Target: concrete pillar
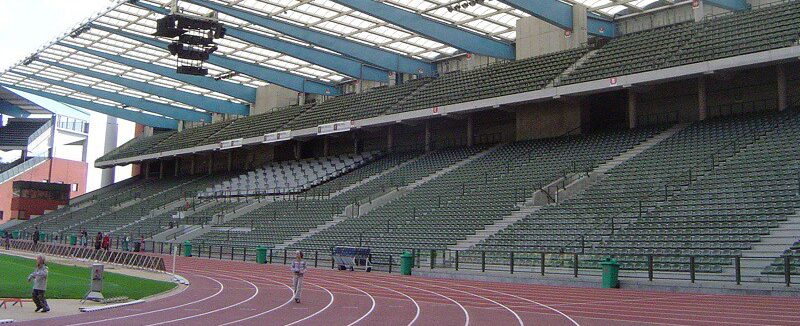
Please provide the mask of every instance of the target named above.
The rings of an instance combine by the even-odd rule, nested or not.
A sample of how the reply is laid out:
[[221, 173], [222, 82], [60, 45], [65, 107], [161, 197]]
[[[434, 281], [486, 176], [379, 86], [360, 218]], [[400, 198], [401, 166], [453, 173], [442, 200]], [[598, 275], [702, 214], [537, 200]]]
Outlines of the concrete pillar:
[[426, 152], [431, 151], [431, 124], [429, 119], [425, 123], [425, 136], [424, 140], [425, 144], [425, 150]]
[[164, 162], [165, 161], [161, 160], [159, 162], [159, 179], [163, 179], [164, 178], [165, 168]]
[[786, 109], [788, 105], [787, 94], [787, 87], [786, 68], [786, 64], [778, 64], [776, 71], [777, 84], [778, 100], [778, 108], [780, 112]]
[[[109, 152], [117, 147], [118, 126], [117, 122], [117, 118], [109, 115], [107, 115], [106, 120], [106, 129], [104, 143], [104, 154]], [[101, 187], [104, 187], [114, 183], [115, 177], [115, 169], [113, 168], [102, 169], [101, 180]]]
[[628, 126], [631, 130], [637, 127], [638, 114], [637, 110], [638, 94], [632, 89], [628, 89], [628, 108], [627, 112], [628, 118]]
[[474, 118], [472, 114], [468, 114], [467, 121], [466, 132], [467, 142], [467, 146], [473, 146], [474, 144]]
[[190, 159], [190, 175], [194, 175], [196, 172], [196, 156], [192, 155]]
[[707, 116], [707, 83], [705, 77], [701, 76], [698, 80], [698, 120], [701, 121], [705, 120]]
[[298, 141], [296, 141], [294, 145], [294, 156], [295, 160], [299, 160], [301, 157], [301, 143]]
[[145, 179], [149, 179], [150, 177], [150, 162], [143, 162], [144, 168], [144, 173]]
[[358, 147], [359, 149], [359, 141], [358, 136], [356, 131], [353, 131], [352, 134], [353, 138], [353, 142], [354, 146], [353, 151], [354, 154], [358, 154], [359, 152]]
[[211, 175], [213, 172], [213, 153], [211, 154], [209, 154], [208, 161], [208, 165], [207, 174]]
[[328, 136], [323, 136], [323, 156], [329, 156], [329, 143], [330, 141]]
[[298, 93], [294, 91], [274, 84], [258, 87], [256, 91], [256, 97], [255, 102], [251, 107], [251, 115], [260, 114], [268, 112], [275, 108], [284, 107], [297, 103], [298, 99]]
[[180, 168], [180, 158], [179, 158], [176, 157], [175, 161], [174, 159], [174, 175], [175, 177], [179, 176]]
[[233, 151], [228, 151], [227, 160], [227, 171], [230, 172], [232, 171]]
[[516, 56], [517, 60], [528, 58], [551, 53], [580, 47], [584, 45], [588, 42], [588, 30], [587, 7], [575, 4], [572, 7], [573, 30], [567, 31], [548, 22], [532, 16], [519, 19], [516, 24]]
[[393, 148], [394, 144], [394, 129], [395, 129], [393, 125], [390, 125], [387, 129], [387, 151], [391, 152]]

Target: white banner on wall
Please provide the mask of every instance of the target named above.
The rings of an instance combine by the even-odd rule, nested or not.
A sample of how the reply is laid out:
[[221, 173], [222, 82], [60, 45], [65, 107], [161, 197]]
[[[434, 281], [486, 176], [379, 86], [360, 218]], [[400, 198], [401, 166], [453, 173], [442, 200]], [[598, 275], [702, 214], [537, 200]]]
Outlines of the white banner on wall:
[[243, 139], [241, 138], [237, 138], [239, 139], [228, 140], [222, 141], [220, 144], [220, 149], [229, 149], [242, 147]]
[[338, 122], [320, 125], [318, 127], [318, 135], [322, 135], [336, 133], [350, 131], [353, 126], [353, 121], [343, 121], [342, 122]]
[[280, 132], [269, 133], [264, 135], [264, 138], [263, 143], [270, 143], [279, 142], [291, 139], [291, 131], [278, 131]]

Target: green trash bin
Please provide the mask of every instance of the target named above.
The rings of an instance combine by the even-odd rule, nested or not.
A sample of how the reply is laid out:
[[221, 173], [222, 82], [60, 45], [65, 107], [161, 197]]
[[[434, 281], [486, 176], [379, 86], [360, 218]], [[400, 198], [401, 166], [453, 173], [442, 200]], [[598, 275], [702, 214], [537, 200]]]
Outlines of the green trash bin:
[[77, 236], [75, 234], [71, 234], [73, 235], [70, 235], [70, 244], [71, 246], [75, 246], [77, 243]]
[[20, 237], [20, 231], [18, 230], [13, 230], [12, 233], [12, 237], [15, 239], [19, 239]]
[[619, 282], [618, 278], [619, 270], [619, 263], [615, 259], [607, 258], [601, 262], [602, 270], [602, 288], [619, 288]]
[[411, 275], [412, 271], [413, 261], [414, 258], [412, 254], [407, 251], [401, 255], [401, 274], [404, 275]]
[[257, 263], [260, 264], [266, 264], [267, 260], [267, 248], [263, 246], [258, 246], [257, 249]]
[[42, 241], [43, 242], [47, 240], [47, 233], [43, 232], [40, 232], [39, 235], [39, 241]]
[[191, 245], [190, 241], [186, 240], [184, 243], [184, 256], [187, 257], [192, 257], [192, 243]]

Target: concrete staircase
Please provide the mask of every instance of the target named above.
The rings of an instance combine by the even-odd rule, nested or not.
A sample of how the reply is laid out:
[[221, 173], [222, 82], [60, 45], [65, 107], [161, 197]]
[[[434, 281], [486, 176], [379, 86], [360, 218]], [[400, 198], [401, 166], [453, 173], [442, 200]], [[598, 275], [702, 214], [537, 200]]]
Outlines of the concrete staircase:
[[281, 244], [277, 244], [275, 247], [276, 250], [282, 250], [303, 240], [332, 227], [348, 218], [348, 216], [342, 215], [336, 215], [333, 220], [329, 221], [324, 224], [320, 225], [315, 228], [308, 231], [290, 239]]
[[485, 150], [470, 156], [443, 169], [441, 169], [432, 174], [418, 180], [408, 185], [404, 188], [410, 191], [432, 180], [459, 168], [467, 164], [483, 157], [495, 151], [500, 148], [503, 144], [497, 144]]
[[[274, 201], [274, 198], [267, 198], [260, 201], [256, 201], [237, 208], [235, 213], [218, 216], [214, 217], [206, 226], [195, 225], [186, 227], [181, 234], [177, 234], [173, 233], [167, 236], [173, 240], [173, 242], [178, 243], [188, 240], [192, 240], [203, 235], [204, 234], [210, 232], [214, 228], [227, 222], [259, 209]], [[161, 234], [154, 236], [154, 238], [164, 235], [162, 232]]]
[[602, 164], [593, 170], [592, 173], [599, 174], [603, 174], [617, 166], [641, 153], [674, 135], [684, 129], [690, 124], [678, 124], [663, 132], [639, 144], [627, 151], [622, 153], [608, 161]]
[[479, 230], [473, 235], [468, 236], [466, 239], [458, 241], [456, 245], [448, 247], [449, 250], [468, 250], [482, 241], [496, 234], [511, 225], [517, 222], [541, 209], [541, 206], [531, 206], [523, 206], [521, 209], [512, 213], [508, 216], [498, 221], [491, 225], [486, 226], [483, 230]]
[[[367, 203], [362, 204], [356, 207], [352, 204], [347, 206], [342, 213], [334, 217], [334, 219], [318, 226], [287, 241], [275, 246], [276, 249], [284, 249], [318, 233], [328, 229], [349, 218], [357, 218], [366, 214], [392, 201], [405, 195], [415, 188], [421, 186], [427, 182], [458, 168], [466, 164], [482, 157], [498, 149], [502, 145], [496, 145], [488, 149], [472, 155], [445, 168], [439, 170], [406, 186], [391, 190]], [[424, 157], [429, 154], [425, 154], [389, 169], [393, 171]], [[367, 179], [373, 180], [378, 176], [374, 176], [357, 183], [360, 185], [365, 184]], [[348, 187], [345, 189], [353, 189], [356, 187]], [[380, 175], [386, 174], [382, 172]]]
[[[766, 267], [770, 265], [774, 260], [778, 258], [797, 241], [800, 240], [800, 210], [798, 210], [792, 215], [788, 216], [786, 221], [779, 222], [778, 228], [770, 230], [770, 235], [761, 236], [760, 241], [752, 244], [751, 249], [742, 251], [741, 254], [741, 273], [743, 281], [770, 282], [775, 282], [779, 283], [784, 281], [784, 275], [774, 275], [762, 274]], [[723, 268], [724, 273], [730, 275], [734, 275], [734, 269], [732, 266]]]
[[330, 195], [330, 198], [335, 198], [340, 195], [358, 187], [395, 171], [421, 159], [429, 155], [429, 153], [426, 153], [401, 163], [380, 173], [376, 174], [335, 192]]
[[[604, 178], [606, 172], [670, 137], [684, 128], [689, 124], [679, 124], [663, 132], [642, 142], [599, 166], [587, 174], [576, 174], [556, 179], [542, 189], [536, 191], [522, 203], [519, 205], [520, 210], [514, 212], [508, 216], [466, 238], [455, 245], [447, 248], [453, 250], [466, 250], [535, 212], [545, 205], [556, 204], [572, 198], [596, 182]], [[553, 193], [548, 192], [553, 188], [558, 189]]]
[[572, 65], [565, 70], [545, 87], [549, 88], [559, 84], [563, 78], [582, 66], [585, 62], [587, 60], [595, 55], [599, 50], [591, 50], [585, 55], [579, 59]]

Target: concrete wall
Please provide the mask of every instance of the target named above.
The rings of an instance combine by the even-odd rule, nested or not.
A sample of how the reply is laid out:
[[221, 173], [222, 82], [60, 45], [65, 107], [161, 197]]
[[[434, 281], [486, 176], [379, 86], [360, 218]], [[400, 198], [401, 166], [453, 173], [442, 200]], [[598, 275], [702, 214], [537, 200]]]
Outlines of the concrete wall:
[[787, 80], [787, 93], [788, 105], [800, 105], [800, 63], [796, 62], [792, 64], [786, 64]]
[[697, 119], [698, 100], [697, 83], [695, 79], [670, 82], [658, 85], [641, 87], [635, 89], [638, 95], [637, 108], [637, 118], [639, 126], [656, 123], [661, 120], [669, 118], [672, 119], [671, 115], [677, 115], [679, 121], [693, 121]]
[[568, 38], [564, 30], [547, 22], [534, 17], [530, 17], [522, 18], [517, 21], [516, 56], [517, 60], [580, 47], [588, 42], [586, 7], [578, 5], [573, 5], [573, 28]]
[[626, 34], [655, 28], [693, 20], [694, 18], [694, 12], [691, 5], [688, 4], [660, 10], [649, 13], [642, 14], [620, 20], [617, 25], [619, 34]]
[[457, 56], [439, 61], [437, 63], [437, 70], [440, 75], [456, 71], [465, 71], [485, 67], [500, 62], [507, 62], [507, 61], [492, 57], [470, 54], [472, 55], [462, 54]]
[[[682, 1], [676, 1], [679, 5], [642, 14], [637, 15], [633, 15], [629, 18], [620, 18], [618, 21], [618, 31], [622, 34], [632, 33], [640, 31], [654, 28], [707, 17], [729, 13], [728, 10], [704, 4], [697, 8], [693, 8], [692, 3], [682, 3]], [[746, 0], [753, 7], [764, 5], [768, 5], [780, 2], [784, 2], [786, 0]]]
[[258, 87], [256, 94], [256, 99], [255, 104], [251, 105], [250, 114], [254, 115], [268, 112], [270, 109], [297, 104], [298, 102], [298, 93], [292, 90], [272, 84], [264, 86]]
[[[467, 142], [466, 133], [466, 126], [467, 120], [465, 116], [438, 118], [431, 120], [431, 139], [432, 149], [460, 146], [466, 146]], [[420, 144], [424, 146], [424, 142]]]
[[763, 68], [732, 72], [726, 72], [705, 76], [708, 80], [708, 90], [707, 94], [708, 112], [709, 117], [720, 115], [719, 111], [729, 109], [746, 111], [757, 110], [777, 110], [777, 84], [775, 67], [765, 67]]
[[[513, 108], [516, 115], [516, 140], [523, 140], [544, 138], [560, 136], [573, 129], [580, 126], [582, 121], [581, 114], [582, 109], [580, 101], [573, 99], [559, 99], [559, 100], [537, 103], [526, 104]], [[573, 133], [579, 133], [581, 130], [577, 130]]]
[[491, 110], [481, 112], [473, 113], [474, 127], [474, 139], [475, 144], [502, 142], [513, 142], [516, 138], [516, 116], [514, 112], [509, 112], [502, 110]]

